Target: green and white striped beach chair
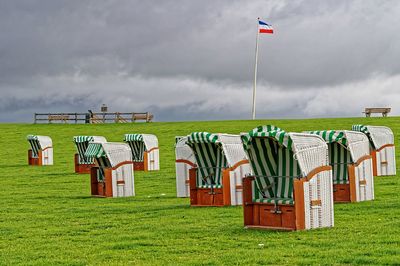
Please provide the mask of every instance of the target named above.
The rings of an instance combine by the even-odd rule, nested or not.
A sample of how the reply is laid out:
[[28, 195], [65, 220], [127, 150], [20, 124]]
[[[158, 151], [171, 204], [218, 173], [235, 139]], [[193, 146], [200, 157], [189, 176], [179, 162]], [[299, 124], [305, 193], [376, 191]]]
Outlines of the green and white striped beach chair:
[[372, 156], [373, 164], [373, 176], [381, 176], [396, 175], [396, 165], [395, 152], [394, 135], [391, 129], [387, 127], [383, 126], [359, 125], [353, 125], [351, 130], [362, 132], [367, 135], [370, 142], [370, 152]]
[[238, 205], [242, 205], [242, 179], [246, 174], [250, 173], [250, 169], [246, 155], [243, 149], [239, 135], [219, 134], [214, 134], [206, 132], [195, 132], [187, 136], [186, 144], [190, 147], [194, 155], [196, 167], [189, 169], [191, 206], [217, 206]]
[[196, 167], [195, 163], [196, 163], [195, 157], [193, 152], [191, 148], [186, 144], [187, 140], [187, 136], [176, 136], [175, 139], [176, 171], [176, 185], [177, 197], [190, 197], [189, 173], [189, 169]]
[[132, 157], [130, 147], [124, 143], [102, 142], [104, 143], [90, 142], [85, 152], [85, 157], [91, 160], [96, 160], [98, 167], [91, 167], [91, 193], [93, 196], [108, 197], [126, 197], [135, 195], [134, 182], [134, 173]]
[[74, 156], [75, 168], [75, 173], [90, 173], [90, 168], [94, 166], [94, 160], [90, 159], [85, 156], [85, 152], [90, 142], [94, 142], [103, 143], [108, 141], [103, 137], [101, 136], [74, 136], [73, 139], [74, 142], [77, 150], [77, 152]]
[[372, 163], [372, 157], [370, 154], [369, 145], [369, 141], [366, 135], [360, 132], [343, 130], [323, 130], [319, 131], [310, 131], [309, 133], [321, 136], [326, 142], [329, 148], [329, 156], [330, 164], [333, 168], [334, 198], [335, 202], [355, 202], [375, 199], [374, 198], [374, 185]]
[[328, 159], [328, 147], [321, 137], [315, 135], [298, 133], [289, 133], [271, 125], [258, 127], [247, 133], [241, 133], [241, 139], [245, 150], [248, 155], [253, 174], [243, 179], [243, 189], [244, 223], [247, 228], [263, 228], [285, 230], [298, 230], [325, 227], [330, 227], [334, 226], [333, 205], [332, 172]]
[[30, 143], [31, 149], [28, 150], [28, 164], [31, 165], [53, 165], [53, 153], [52, 140], [50, 137], [46, 136], [32, 135], [28, 135], [27, 138], [28, 142]]
[[135, 169], [139, 171], [154, 171], [160, 169], [159, 158], [159, 153], [158, 140], [155, 135], [147, 134], [125, 134], [124, 141], [130, 146], [132, 153]]

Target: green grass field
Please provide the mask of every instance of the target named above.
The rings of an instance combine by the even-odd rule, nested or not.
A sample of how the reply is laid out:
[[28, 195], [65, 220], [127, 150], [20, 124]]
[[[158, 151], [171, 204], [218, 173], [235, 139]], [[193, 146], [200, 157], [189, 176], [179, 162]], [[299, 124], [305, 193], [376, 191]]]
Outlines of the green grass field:
[[[375, 178], [375, 201], [335, 205], [335, 228], [293, 232], [283, 232], [248, 230], [243, 228], [242, 207], [229, 207], [189, 208], [189, 199], [176, 198], [175, 177], [174, 137], [196, 131], [237, 133], [250, 130], [258, 125], [273, 124], [289, 131], [328, 129], [350, 129], [352, 124], [359, 123], [390, 126], [395, 133], [396, 143], [399, 143], [400, 117], [383, 118], [361, 118], [257, 121], [185, 122], [137, 124], [81, 125], [54, 125], [0, 124], [1, 138], [0, 163], [1, 174], [0, 183], [0, 264], [58, 264], [81, 265], [91, 264], [112, 265], [138, 264], [163, 265], [188, 264], [192, 265], [243, 264], [400, 264], [400, 178], [392, 176]], [[122, 198], [90, 198], [89, 175], [74, 174], [73, 156], [75, 149], [71, 139], [75, 135], [103, 135], [110, 141], [121, 141], [124, 133], [154, 133], [159, 137], [161, 170], [157, 172], [135, 172], [136, 197]], [[50, 135], [53, 140], [55, 166], [37, 167], [27, 165], [27, 152], [29, 145], [25, 138], [27, 134]]]

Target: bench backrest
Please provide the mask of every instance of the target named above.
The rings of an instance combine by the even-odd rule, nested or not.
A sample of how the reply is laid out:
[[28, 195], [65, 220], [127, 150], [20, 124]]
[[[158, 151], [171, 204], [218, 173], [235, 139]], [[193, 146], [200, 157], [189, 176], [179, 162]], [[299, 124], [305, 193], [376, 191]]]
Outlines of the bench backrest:
[[391, 111], [391, 108], [365, 108], [365, 112], [368, 113], [387, 113]]

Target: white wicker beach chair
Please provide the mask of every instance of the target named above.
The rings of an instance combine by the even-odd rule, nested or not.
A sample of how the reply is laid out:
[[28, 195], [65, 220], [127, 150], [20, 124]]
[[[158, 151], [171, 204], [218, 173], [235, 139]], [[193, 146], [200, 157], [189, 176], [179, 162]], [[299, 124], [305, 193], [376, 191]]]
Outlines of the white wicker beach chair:
[[373, 164], [373, 176], [381, 176], [396, 175], [396, 165], [395, 152], [394, 135], [391, 129], [387, 127], [381, 126], [359, 125], [353, 125], [352, 129], [355, 131], [360, 131], [367, 135], [370, 142], [370, 151], [372, 156]]
[[90, 142], [85, 152], [85, 156], [90, 159], [95, 160], [97, 166], [91, 168], [91, 193], [93, 196], [108, 197], [126, 197], [135, 195], [134, 180], [134, 172], [131, 151], [128, 145], [124, 143], [114, 143], [110, 142], [102, 143]]
[[219, 134], [213, 134], [205, 132], [196, 132], [188, 135], [186, 143], [191, 149], [194, 154], [196, 166], [189, 170], [189, 177], [191, 206], [217, 206], [242, 205], [242, 179], [246, 174], [250, 173], [250, 169], [247, 157], [243, 149], [239, 135]]
[[27, 138], [28, 142], [30, 143], [31, 149], [28, 150], [28, 164], [31, 165], [53, 165], [53, 153], [52, 140], [49, 136], [28, 135]]
[[88, 159], [85, 155], [86, 150], [90, 142], [94, 142], [101, 143], [107, 142], [107, 141], [104, 137], [100, 136], [74, 136], [73, 139], [74, 142], [77, 150], [77, 152], [74, 156], [75, 169], [75, 173], [90, 173], [90, 171], [91, 167], [95, 166], [95, 163], [93, 158]]
[[241, 134], [244, 149], [248, 155], [253, 174], [243, 179], [243, 193], [244, 225], [249, 228], [255, 228], [285, 230], [299, 230], [334, 226], [332, 175], [332, 169], [329, 165], [327, 145], [321, 137], [315, 135], [298, 133], [288, 133], [274, 126], [268, 125], [258, 127], [247, 133]]
[[158, 140], [155, 135], [147, 134], [125, 134], [124, 141], [129, 144], [129, 146], [131, 149], [134, 165], [136, 171], [152, 171], [160, 169], [159, 154]]
[[356, 202], [370, 200], [374, 200], [374, 186], [372, 162], [372, 157], [369, 150], [369, 142], [367, 136], [361, 132], [342, 130], [325, 130], [321, 131], [312, 131], [308, 133], [320, 135], [326, 142], [329, 148], [329, 154], [330, 164], [333, 168], [334, 198], [335, 202]]

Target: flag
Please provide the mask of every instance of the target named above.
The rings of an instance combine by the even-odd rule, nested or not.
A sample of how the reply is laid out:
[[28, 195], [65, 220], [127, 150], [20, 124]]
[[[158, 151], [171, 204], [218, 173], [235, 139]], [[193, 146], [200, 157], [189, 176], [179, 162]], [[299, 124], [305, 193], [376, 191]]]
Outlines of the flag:
[[267, 24], [267, 23], [260, 20], [259, 21], [259, 33], [264, 33], [273, 34], [273, 30], [272, 25]]

